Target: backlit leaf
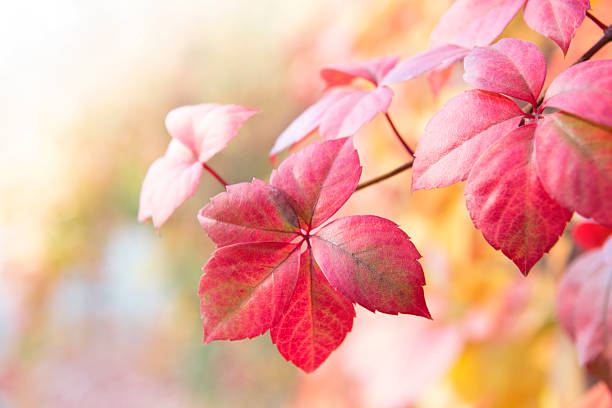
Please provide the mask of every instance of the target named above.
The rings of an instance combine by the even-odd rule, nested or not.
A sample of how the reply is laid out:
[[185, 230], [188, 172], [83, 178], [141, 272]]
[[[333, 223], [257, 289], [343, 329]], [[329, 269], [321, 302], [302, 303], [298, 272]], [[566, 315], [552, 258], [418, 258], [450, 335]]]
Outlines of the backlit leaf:
[[547, 115], [538, 123], [536, 133], [536, 153], [538, 174], [546, 191], [563, 206], [601, 224], [612, 226], [612, 129], [590, 123], [562, 112]]
[[499, 249], [517, 265], [523, 274], [527, 274], [531, 268], [558, 240], [571, 216], [571, 212], [562, 207], [548, 195], [542, 186], [536, 171], [534, 148], [534, 124], [518, 128], [501, 139], [477, 160], [468, 178], [465, 191], [466, 204], [475, 226], [481, 230], [485, 238], [495, 249]]

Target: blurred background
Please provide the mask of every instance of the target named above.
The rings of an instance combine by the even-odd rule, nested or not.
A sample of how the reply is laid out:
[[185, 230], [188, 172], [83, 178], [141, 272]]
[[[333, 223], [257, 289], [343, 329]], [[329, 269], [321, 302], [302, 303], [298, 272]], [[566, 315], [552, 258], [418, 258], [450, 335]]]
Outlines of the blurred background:
[[[321, 93], [323, 85], [317, 74], [321, 66], [392, 54], [404, 57], [426, 50], [431, 30], [452, 1], [382, 0], [204, 0], [4, 2], [0, 19], [0, 407], [551, 407], [573, 406], [590, 383], [578, 365], [574, 350], [558, 324], [554, 312], [557, 281], [573, 251], [571, 240], [565, 236], [525, 279], [503, 255], [489, 247], [469, 219], [460, 186], [410, 194], [410, 172], [354, 194], [341, 214], [377, 214], [395, 220], [411, 236], [422, 254], [427, 281], [426, 296], [435, 321], [406, 316], [374, 315], [358, 307], [354, 328], [342, 345], [319, 370], [308, 376], [283, 360], [266, 334], [250, 341], [203, 343], [197, 292], [200, 271], [214, 248], [196, 220], [196, 211], [223, 188], [205, 173], [196, 195], [179, 208], [157, 235], [151, 223], [139, 224], [136, 219], [140, 186], [149, 165], [165, 151], [169, 138], [164, 127], [165, 114], [176, 106], [206, 102], [233, 103], [263, 110], [247, 122], [236, 139], [209, 164], [231, 183], [267, 178], [273, 167], [266, 156], [278, 134]], [[428, 119], [451, 97], [465, 89], [460, 63], [445, 89], [433, 96], [425, 77], [395, 86], [390, 115], [414, 148]], [[378, 117], [355, 136], [366, 179], [396, 167], [407, 160], [384, 121]], [[519, 16], [505, 34], [536, 42], [548, 55], [549, 79], [574, 61], [601, 36], [596, 26], [586, 19], [565, 58], [554, 43], [529, 30]], [[591, 0], [596, 16], [612, 23], [612, 0]], [[596, 56], [611, 58], [610, 45]]]

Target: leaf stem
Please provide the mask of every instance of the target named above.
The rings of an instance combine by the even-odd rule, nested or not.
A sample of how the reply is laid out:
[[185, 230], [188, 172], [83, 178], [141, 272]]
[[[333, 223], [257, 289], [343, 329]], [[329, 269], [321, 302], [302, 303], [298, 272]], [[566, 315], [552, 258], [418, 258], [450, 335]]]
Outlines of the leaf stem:
[[394, 176], [406, 170], [411, 168], [413, 166], [414, 160], [413, 160], [389, 172], [383, 174], [379, 176], [367, 181], [362, 183], [357, 186], [356, 191], [358, 191], [362, 189], [378, 183]]
[[589, 11], [587, 11], [586, 14], [586, 16], [590, 19], [600, 28], [604, 31], [606, 31], [608, 27], [607, 26], [607, 25], [600, 20]]
[[211, 175], [225, 187], [227, 187], [228, 183], [217, 173], [210, 167], [207, 164], [203, 163], [202, 164], [203, 168], [208, 171]]
[[406, 142], [402, 137], [391, 119], [388, 113], [389, 112], [385, 112], [385, 118], [386, 118], [394, 133], [399, 140], [402, 144], [407, 152], [409, 153], [412, 158], [414, 158], [414, 153], [407, 143]]

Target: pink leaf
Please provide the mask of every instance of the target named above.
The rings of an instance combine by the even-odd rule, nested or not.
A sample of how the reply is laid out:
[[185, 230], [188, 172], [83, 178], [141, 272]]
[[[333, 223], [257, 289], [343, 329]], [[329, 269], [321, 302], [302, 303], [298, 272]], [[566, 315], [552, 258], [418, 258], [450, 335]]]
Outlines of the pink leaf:
[[334, 288], [354, 302], [358, 303], [372, 311], [379, 311], [390, 314], [407, 313], [430, 318], [430, 314], [425, 303], [422, 286], [426, 283], [418, 260], [420, 255], [405, 233], [394, 222], [375, 216], [352, 216], [338, 219], [323, 227], [311, 240], [314, 257], [326, 277]]
[[272, 340], [285, 359], [291, 361], [306, 372], [312, 372], [341, 344], [352, 327], [355, 314], [353, 304], [347, 299], [331, 287], [312, 258], [311, 252], [307, 251], [301, 256], [299, 277], [287, 310], [277, 325], [272, 328], [270, 332]]
[[399, 63], [386, 75], [382, 81], [383, 85], [393, 84], [409, 80], [429, 71], [436, 69], [441, 70], [451, 65], [455, 62], [465, 57], [470, 52], [469, 48], [448, 44], [434, 48], [406, 59]]
[[321, 120], [321, 124], [318, 132], [326, 139], [340, 138], [354, 135], [362, 126], [369, 122], [380, 113], [386, 112], [391, 102], [393, 95], [393, 91], [386, 86], [382, 86], [370, 91], [355, 90], [354, 92], [348, 94], [327, 109]]
[[241, 242], [261, 242], [265, 241], [288, 242], [295, 238], [299, 231], [299, 220], [287, 197], [283, 192], [263, 181], [253, 179], [252, 183], [242, 183], [228, 186], [227, 191], [219, 194], [211, 199], [210, 203], [199, 211], [198, 217], [199, 221], [210, 237], [217, 245], [223, 246]]
[[263, 242], [231, 245], [218, 249], [203, 269], [204, 273], [200, 279], [199, 295], [201, 299], [201, 312], [204, 328], [204, 342], [222, 339], [236, 340], [261, 335], [277, 323], [286, 309], [296, 284], [299, 265], [299, 246], [291, 244]]
[[[602, 356], [605, 360], [610, 351], [609, 339], [612, 331], [612, 305], [609, 287], [612, 283], [612, 263], [606, 259], [606, 247], [586, 253], [575, 259], [569, 267], [561, 282], [558, 297], [558, 313], [562, 323], [576, 344], [580, 363], [586, 365], [596, 362]], [[606, 361], [608, 367], [606, 371], [610, 370], [610, 362]], [[607, 241], [612, 243], [612, 239]]]
[[202, 170], [202, 164], [196, 161], [192, 153], [177, 140], [173, 140], [169, 145], [165, 155], [154, 162], [149, 169], [143, 182], [140, 198], [138, 220], [142, 222], [151, 217], [155, 228], [159, 229], [177, 207], [194, 194], [200, 181]]
[[498, 37], [516, 14], [526, 0], [457, 0], [441, 18], [431, 35], [430, 46], [435, 47], [449, 43], [469, 48], [488, 45]]
[[321, 71], [321, 76], [325, 81], [328, 87], [347, 85], [357, 78], [361, 78], [367, 80], [377, 86], [389, 71], [397, 64], [399, 57], [395, 56], [387, 56], [373, 59], [350, 65], [342, 65], [325, 67]]
[[564, 53], [567, 53], [569, 45], [576, 31], [586, 16], [586, 12], [590, 7], [589, 0], [527, 0], [523, 14], [525, 20], [530, 27], [539, 33], [550, 38], [557, 43]]
[[443, 187], [466, 179], [475, 161], [496, 141], [517, 127], [523, 115], [523, 111], [510, 99], [501, 95], [477, 90], [470, 90], [451, 99], [429, 122], [415, 152], [416, 157], [413, 168], [413, 189], [427, 189]]
[[534, 138], [535, 124], [518, 128], [501, 139], [477, 160], [469, 176], [465, 190], [466, 204], [476, 227], [481, 229], [484, 237], [495, 249], [499, 249], [517, 265], [523, 274], [527, 274], [531, 268], [558, 240], [571, 216], [571, 212], [561, 207], [546, 193], [539, 180], [534, 163]]
[[313, 132], [319, 127], [322, 118], [329, 108], [345, 96], [351, 94], [354, 90], [343, 90], [335, 92], [330, 92], [314, 104], [308, 108], [285, 129], [277, 139], [269, 155], [273, 158], [281, 151], [299, 142]]
[[[341, 342], [351, 328], [354, 311], [351, 301], [356, 299], [372, 309], [393, 313], [409, 313], [429, 317], [423, 294], [424, 276], [418, 260], [420, 255], [407, 236], [390, 221], [372, 216], [341, 218], [314, 232], [314, 228], [330, 218], [355, 190], [361, 170], [357, 154], [349, 138], [316, 143], [287, 158], [272, 176], [272, 185], [259, 180], [230, 186], [200, 211], [199, 218], [203, 227], [219, 247], [205, 267], [200, 286], [201, 309], [206, 341], [252, 337], [272, 328], [271, 334], [282, 355], [309, 373], [318, 367]], [[312, 259], [321, 256], [324, 262], [323, 274]], [[335, 257], [334, 250], [344, 257], [349, 253], [349, 258], [339, 262]], [[333, 282], [340, 282], [342, 289], [335, 288]], [[301, 250], [303, 254], [299, 265], [298, 254]]]
[[540, 49], [534, 44], [529, 42], [511, 38], [504, 38], [492, 46], [475, 48], [464, 60], [465, 69], [464, 80], [471, 85], [480, 89], [502, 93], [529, 102], [535, 107], [546, 76], [546, 61]]
[[202, 104], [179, 107], [169, 112], [166, 118], [166, 126], [170, 135], [180, 141], [191, 150], [200, 162], [204, 163], [220, 151], [224, 149], [228, 142], [236, 136], [240, 127], [251, 116], [259, 112], [259, 110], [235, 105]]
[[272, 175], [270, 181], [271, 185], [284, 192], [299, 218], [302, 220], [302, 227], [309, 229], [315, 228], [331, 217], [346, 201], [356, 189], [361, 173], [359, 158], [350, 138], [346, 138], [308, 146], [286, 159]]
[[553, 80], [546, 93], [546, 97], [542, 107], [554, 107], [579, 116], [593, 122], [612, 127], [612, 60], [585, 61], [567, 69]]
[[138, 220], [143, 221], [152, 217], [155, 228], [159, 229], [177, 207], [194, 194], [200, 181], [203, 165], [209, 159], [224, 148], [231, 139], [235, 137], [240, 126], [251, 116], [260, 111], [235, 105], [201, 104], [181, 107], [170, 111], [166, 118], [166, 127], [173, 138], [164, 157], [156, 160], [150, 168], [144, 180], [141, 193]]
[[543, 116], [545, 117], [538, 123], [536, 134], [537, 171], [546, 191], [563, 206], [601, 224], [612, 226], [612, 130], [579, 119], [561, 112]]
[[591, 275], [597, 275], [601, 270], [605, 269], [606, 265], [600, 250], [594, 250], [580, 255], [569, 265], [559, 285], [558, 291], [557, 314], [562, 325], [572, 340], [576, 340], [576, 331], [575, 312], [578, 306], [577, 301], [579, 295], [585, 282], [591, 279]]

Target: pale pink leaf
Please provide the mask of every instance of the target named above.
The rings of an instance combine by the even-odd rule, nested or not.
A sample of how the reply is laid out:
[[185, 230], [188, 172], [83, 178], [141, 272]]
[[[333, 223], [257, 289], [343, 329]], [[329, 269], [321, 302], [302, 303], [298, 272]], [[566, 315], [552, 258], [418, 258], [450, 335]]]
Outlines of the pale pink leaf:
[[612, 127], [612, 60], [597, 60], [583, 62], [567, 69], [554, 79], [546, 93], [546, 97], [543, 103], [543, 107], [553, 107], [582, 117], [593, 122]]
[[518, 266], [522, 273], [526, 275], [534, 264], [557, 242], [571, 216], [571, 212], [563, 208], [546, 193], [538, 177], [535, 162], [534, 136], [535, 124], [519, 127], [501, 139], [480, 157], [470, 172], [465, 189], [466, 204], [475, 226], [481, 230], [485, 238], [495, 249], [499, 249]]
[[228, 142], [236, 136], [240, 127], [251, 116], [259, 112], [259, 110], [235, 105], [202, 104], [179, 107], [169, 112], [166, 118], [166, 126], [170, 135], [180, 141], [191, 150], [200, 162], [204, 163], [220, 151], [224, 149]]
[[492, 46], [486, 47], [476, 47], [465, 58], [464, 63], [465, 69], [464, 80], [472, 86], [480, 89], [502, 93], [529, 102], [535, 107], [546, 76], [546, 61], [544, 55], [536, 45], [529, 42], [511, 38], [504, 38]]
[[550, 115], [546, 115], [539, 121], [536, 132], [536, 153], [538, 174], [546, 191], [563, 206], [601, 224], [612, 227], [612, 129], [593, 124], [561, 112], [557, 112]]
[[531, 28], [541, 34], [552, 39], [566, 53], [577, 28], [580, 26], [586, 15], [586, 11], [590, 8], [589, 0], [527, 0], [523, 14], [524, 19]]
[[451, 99], [429, 122], [415, 152], [415, 159], [413, 167], [412, 189], [427, 189], [444, 187], [466, 179], [474, 163], [493, 143], [517, 127], [523, 117], [523, 112], [514, 101], [502, 95], [478, 90], [470, 90]]
[[357, 90], [346, 95], [329, 107], [322, 117], [319, 131], [320, 135], [326, 139], [340, 138], [345, 137], [352, 136], [364, 125], [372, 120], [380, 113], [386, 113], [393, 97], [393, 91], [384, 85], [371, 91]]
[[164, 156], [156, 160], [149, 169], [143, 182], [140, 197], [138, 220], [142, 222], [151, 217], [155, 228], [159, 229], [177, 207], [194, 194], [200, 181], [202, 170], [202, 164], [197, 161], [191, 152], [177, 140], [172, 140]]
[[301, 255], [299, 277], [292, 297], [286, 311], [278, 323], [270, 331], [271, 337], [283, 357], [292, 362], [306, 372], [312, 372], [325, 361], [329, 354], [341, 344], [352, 327], [355, 314], [354, 305], [330, 285], [313, 259], [310, 250]]
[[287, 158], [272, 174], [270, 181], [271, 185], [284, 192], [296, 213], [302, 222], [302, 226], [308, 230], [315, 228], [331, 217], [348, 199], [356, 189], [361, 173], [358, 154], [353, 145], [351, 137], [316, 143], [308, 146]]
[[397, 64], [384, 78], [381, 83], [383, 85], [393, 84], [409, 80], [434, 69], [441, 70], [451, 65], [455, 62], [465, 57], [470, 51], [470, 49], [455, 45], [447, 44], [429, 50], [406, 59]]
[[324, 67], [321, 71], [321, 76], [329, 87], [347, 85], [357, 78], [361, 78], [366, 80], [377, 86], [389, 71], [397, 64], [399, 57], [395, 56], [386, 56], [353, 64], [332, 66]]
[[346, 90], [333, 91], [329, 93], [308, 108], [289, 125], [281, 134], [277, 139], [269, 155], [273, 158], [281, 151], [297, 143], [302, 140], [317, 129], [321, 123], [321, 119], [331, 106], [344, 97], [354, 92], [354, 89]]
[[450, 43], [469, 48], [488, 45], [498, 37], [513, 18], [526, 0], [456, 0], [451, 7], [441, 18], [431, 35], [430, 44], [432, 48]]
[[263, 181], [253, 179], [252, 183], [242, 183], [228, 186], [227, 191], [219, 194], [212, 198], [209, 204], [202, 208], [198, 214], [198, 218], [202, 226], [209, 236], [217, 245], [222, 246], [244, 242], [261, 242], [265, 241], [288, 242], [294, 239], [300, 230], [299, 220], [287, 197], [283, 192]]
[[310, 240], [314, 257], [326, 277], [333, 287], [352, 301], [357, 303], [372, 311], [379, 311], [391, 314], [406, 313], [426, 317], [430, 317], [425, 301], [422, 287], [425, 283], [423, 272], [419, 261], [420, 255], [406, 234], [393, 222], [376, 216], [351, 216], [338, 219], [326, 225]]
[[217, 249], [208, 263], [204, 266], [198, 293], [201, 299], [201, 315], [204, 327], [204, 342], [223, 339], [234, 340], [254, 337], [262, 334], [275, 325], [280, 319], [287, 307], [297, 281], [299, 265], [299, 245], [273, 242], [262, 242], [231, 245]]
[[603, 258], [601, 248], [581, 254], [569, 265], [560, 282], [558, 290], [557, 315], [561, 324], [573, 341], [576, 337], [575, 316], [576, 309], [579, 305], [577, 303], [578, 296], [585, 282], [591, 279], [591, 275], [595, 275], [605, 268], [606, 264]]

